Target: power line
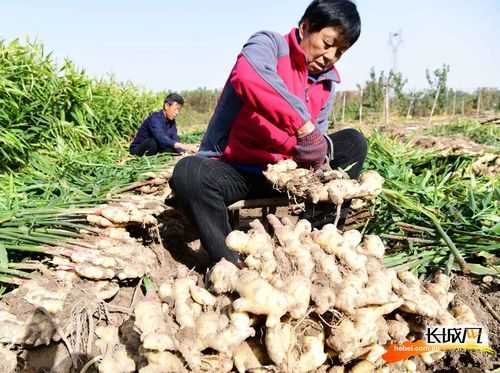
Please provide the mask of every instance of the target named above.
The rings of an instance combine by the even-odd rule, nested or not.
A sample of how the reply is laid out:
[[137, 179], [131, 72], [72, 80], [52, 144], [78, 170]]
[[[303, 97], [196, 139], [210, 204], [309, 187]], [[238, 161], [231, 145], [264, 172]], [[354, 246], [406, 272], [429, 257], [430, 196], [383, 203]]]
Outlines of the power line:
[[398, 68], [398, 50], [402, 43], [403, 43], [402, 30], [401, 28], [399, 31], [395, 32], [390, 32], [389, 34], [389, 38], [388, 42], [390, 47], [391, 47], [392, 53], [392, 70], [393, 72], [397, 72]]

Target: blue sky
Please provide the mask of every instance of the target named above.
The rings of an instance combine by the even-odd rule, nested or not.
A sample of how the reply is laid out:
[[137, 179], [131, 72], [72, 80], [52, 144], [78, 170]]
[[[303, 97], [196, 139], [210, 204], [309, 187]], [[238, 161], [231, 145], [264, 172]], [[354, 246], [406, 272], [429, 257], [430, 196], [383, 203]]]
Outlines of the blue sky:
[[[296, 24], [309, 2], [297, 0], [208, 1], [196, 0], [163, 1], [101, 0], [1, 0], [0, 5], [0, 38], [6, 40], [25, 36], [42, 41], [58, 60], [68, 57], [93, 76], [114, 75], [120, 80], [129, 80], [140, 86], [155, 90], [171, 89], [176, 90], [200, 87], [217, 88], [222, 87], [242, 45], [253, 32], [264, 29], [286, 33]], [[435, 69], [445, 63], [451, 65], [450, 86], [461, 89], [471, 90], [480, 87], [500, 87], [500, 0], [413, 0], [357, 0], [363, 23], [361, 38], [343, 57], [338, 66], [343, 82], [339, 89], [351, 89], [366, 79], [372, 65], [378, 70], [390, 68], [392, 61], [388, 40], [389, 32], [402, 29], [404, 39], [399, 52], [398, 62], [399, 70], [409, 79], [408, 88], [426, 88], [425, 68]]]

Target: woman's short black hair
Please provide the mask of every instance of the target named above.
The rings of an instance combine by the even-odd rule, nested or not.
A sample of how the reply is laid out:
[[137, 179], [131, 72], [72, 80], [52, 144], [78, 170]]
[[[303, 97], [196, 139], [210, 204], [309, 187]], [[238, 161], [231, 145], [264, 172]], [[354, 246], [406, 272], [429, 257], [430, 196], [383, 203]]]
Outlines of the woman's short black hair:
[[361, 28], [361, 20], [356, 6], [354, 2], [349, 0], [313, 0], [307, 8], [299, 23], [302, 24], [306, 19], [309, 24], [309, 32], [316, 32], [326, 27], [340, 28], [342, 34], [349, 46], [353, 45], [359, 37]]
[[170, 105], [175, 102], [176, 102], [180, 105], [184, 105], [184, 100], [182, 96], [176, 93], [171, 93], [167, 95], [164, 101], [164, 104], [166, 104]]

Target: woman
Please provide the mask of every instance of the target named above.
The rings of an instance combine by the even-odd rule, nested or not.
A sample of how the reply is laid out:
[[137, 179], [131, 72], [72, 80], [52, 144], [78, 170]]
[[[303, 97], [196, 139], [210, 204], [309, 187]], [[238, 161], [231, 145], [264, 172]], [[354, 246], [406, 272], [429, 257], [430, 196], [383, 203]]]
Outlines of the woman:
[[351, 128], [326, 136], [329, 114], [333, 105], [334, 87], [340, 80], [334, 65], [346, 50], [356, 42], [360, 33], [360, 18], [354, 3], [347, 0], [314, 0], [308, 7], [296, 28], [286, 35], [265, 31], [254, 34], [243, 47], [224, 88], [197, 155], [180, 160], [176, 166], [170, 183], [175, 195], [177, 204], [182, 207], [199, 230], [201, 242], [214, 264], [223, 258], [241, 266], [239, 255], [226, 247], [225, 238], [231, 230], [228, 217], [227, 206], [241, 199], [268, 197], [274, 193], [272, 187], [262, 174], [268, 164], [292, 158], [303, 167], [321, 168], [328, 159], [332, 168], [352, 166], [348, 172], [354, 178], [359, 176], [367, 151], [366, 139], [359, 133]]

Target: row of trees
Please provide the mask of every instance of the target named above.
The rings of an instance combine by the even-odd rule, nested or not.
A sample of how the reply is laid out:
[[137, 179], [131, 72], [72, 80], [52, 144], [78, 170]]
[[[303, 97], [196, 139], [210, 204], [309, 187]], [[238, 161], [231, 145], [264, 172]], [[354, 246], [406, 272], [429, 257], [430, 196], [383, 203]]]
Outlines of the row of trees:
[[[426, 78], [428, 85], [427, 89], [415, 90], [407, 89], [408, 80], [399, 72], [378, 72], [372, 67], [368, 80], [355, 91], [342, 91], [337, 93], [331, 120], [338, 121], [360, 120], [360, 114], [363, 120], [383, 121], [386, 115], [408, 118], [415, 117], [428, 117], [432, 115], [474, 115], [479, 113], [500, 111], [500, 90], [496, 88], [480, 88], [472, 92], [467, 92], [449, 87], [448, 78], [450, 68], [447, 64], [432, 71], [426, 69]], [[215, 89], [198, 88], [198, 89], [180, 92], [186, 98], [187, 107], [196, 113], [203, 114], [211, 113], [215, 107], [220, 91]]]
[[339, 92], [335, 103], [333, 116], [336, 121], [349, 120], [359, 120], [360, 116], [377, 120], [382, 120], [387, 113], [401, 117], [428, 117], [432, 114], [437, 115], [453, 115], [457, 114], [468, 115], [486, 112], [495, 112], [500, 111], [500, 90], [496, 88], [480, 88], [473, 92], [467, 92], [450, 88], [448, 84], [448, 76], [450, 69], [449, 65], [445, 65], [432, 71], [426, 69], [426, 77], [428, 84], [428, 88], [420, 90], [406, 90], [407, 81], [401, 73], [391, 71], [387, 74], [383, 71], [377, 72], [372, 67], [368, 80], [362, 85], [358, 85], [358, 91], [347, 91]]
[[180, 94], [183, 96], [188, 107], [197, 112], [203, 114], [203, 113], [212, 112], [215, 107], [217, 101], [221, 91], [217, 89], [197, 88], [198, 89], [181, 91]]

